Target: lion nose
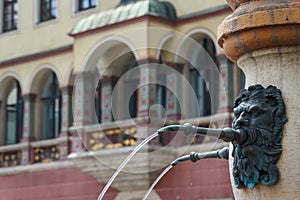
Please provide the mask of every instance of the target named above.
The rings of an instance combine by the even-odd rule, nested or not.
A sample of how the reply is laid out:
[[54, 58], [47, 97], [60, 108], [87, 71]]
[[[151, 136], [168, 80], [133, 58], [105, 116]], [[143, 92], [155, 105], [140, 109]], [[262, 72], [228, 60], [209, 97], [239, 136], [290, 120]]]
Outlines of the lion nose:
[[235, 122], [235, 126], [240, 127], [244, 126], [248, 126], [249, 124], [249, 120], [246, 118], [244, 113], [242, 113]]

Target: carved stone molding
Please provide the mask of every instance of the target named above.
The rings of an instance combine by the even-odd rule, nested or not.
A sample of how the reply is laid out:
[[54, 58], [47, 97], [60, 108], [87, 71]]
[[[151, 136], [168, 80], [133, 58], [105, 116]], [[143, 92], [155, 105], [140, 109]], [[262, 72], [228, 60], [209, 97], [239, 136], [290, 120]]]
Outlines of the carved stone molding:
[[226, 18], [218, 28], [218, 43], [223, 49], [227, 57], [234, 62], [241, 56], [247, 53], [262, 49], [283, 46], [295, 46], [300, 45], [300, 39], [299, 41], [300, 34], [299, 30], [300, 22], [299, 20], [300, 16], [300, 1], [298, 0], [291, 1], [277, 0], [278, 1], [270, 0], [251, 1], [249, 0], [226, 0], [234, 11], [234, 12]]

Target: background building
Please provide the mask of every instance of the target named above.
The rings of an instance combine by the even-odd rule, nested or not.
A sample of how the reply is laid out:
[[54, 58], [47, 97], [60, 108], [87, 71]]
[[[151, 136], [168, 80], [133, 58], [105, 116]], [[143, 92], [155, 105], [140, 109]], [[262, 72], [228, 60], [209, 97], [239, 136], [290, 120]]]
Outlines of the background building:
[[[159, 128], [169, 124], [182, 124], [188, 122], [198, 126], [213, 127], [231, 126], [233, 100], [243, 86], [243, 76], [239, 69], [224, 56], [216, 41], [217, 26], [231, 11], [224, 0], [174, 0], [170, 1], [144, 0], [77, 0], [67, 1], [45, 0], [24, 1], [16, 0], [0, 0], [0, 7], [0, 134], [0, 196], [4, 199], [48, 199], [69, 200], [96, 199], [102, 188], [120, 163], [136, 144]], [[163, 168], [178, 156], [191, 151], [206, 151], [221, 147], [228, 144], [206, 137], [186, 138], [181, 133], [172, 133], [155, 139], [132, 160], [116, 180], [104, 199], [140, 199]], [[232, 199], [232, 193], [229, 178], [227, 161], [217, 160], [208, 160], [196, 163], [182, 163], [170, 171], [155, 188], [150, 199]]]

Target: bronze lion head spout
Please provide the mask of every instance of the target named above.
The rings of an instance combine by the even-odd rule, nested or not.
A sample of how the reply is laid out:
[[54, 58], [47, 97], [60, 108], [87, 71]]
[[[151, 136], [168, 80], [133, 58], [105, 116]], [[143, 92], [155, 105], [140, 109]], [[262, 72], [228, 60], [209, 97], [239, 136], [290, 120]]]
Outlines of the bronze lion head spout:
[[[231, 156], [233, 157], [232, 175], [234, 179], [236, 187], [240, 188], [244, 187], [253, 188], [256, 184], [261, 183], [264, 185], [272, 185], [278, 182], [279, 176], [279, 171], [276, 165], [282, 152], [281, 142], [283, 134], [283, 126], [287, 120], [284, 102], [279, 89], [273, 86], [264, 87], [260, 85], [252, 85], [247, 89], [243, 89], [235, 100], [234, 107], [234, 119], [232, 124], [232, 128], [216, 129], [192, 126], [191, 124], [164, 127], [162, 133], [177, 130], [182, 130], [185, 135], [190, 135], [197, 134], [213, 136], [232, 143], [233, 147]], [[229, 147], [218, 150], [202, 153], [193, 152], [189, 155], [183, 156], [175, 160], [172, 164], [174, 166], [183, 161], [190, 160], [194, 162], [204, 159], [211, 158], [218, 158], [229, 159]]]
[[240, 94], [235, 101], [234, 108], [234, 119], [232, 125], [234, 133], [239, 135], [236, 140], [232, 140], [233, 148], [232, 156], [234, 157], [233, 170], [233, 175], [235, 183], [238, 188], [245, 186], [252, 188], [258, 183], [260, 182], [265, 185], [272, 185], [278, 182], [279, 172], [276, 166], [282, 152], [281, 143], [283, 132], [283, 126], [287, 119], [285, 113], [285, 106], [279, 89], [273, 86], [269, 86], [266, 88], [260, 85], [252, 85], [248, 89], [241, 90]]

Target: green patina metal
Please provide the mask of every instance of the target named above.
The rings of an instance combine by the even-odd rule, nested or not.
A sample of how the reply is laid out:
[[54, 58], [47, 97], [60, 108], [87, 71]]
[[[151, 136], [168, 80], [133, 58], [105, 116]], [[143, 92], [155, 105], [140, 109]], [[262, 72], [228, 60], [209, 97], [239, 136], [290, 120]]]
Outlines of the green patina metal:
[[136, 18], [149, 15], [151, 16], [155, 16], [172, 20], [176, 20], [177, 18], [176, 11], [174, 7], [171, 3], [167, 2], [163, 2], [156, 0], [122, 0], [118, 6], [112, 9], [93, 14], [78, 21], [70, 32], [70, 35], [73, 35], [91, 30], [125, 21]]
[[207, 158], [222, 158], [227, 159], [231, 156], [233, 157], [232, 174], [236, 188], [241, 188], [246, 187], [253, 188], [260, 183], [267, 186], [276, 184], [279, 179], [279, 171], [276, 165], [282, 152], [281, 142], [283, 135], [283, 131], [284, 125], [287, 120], [285, 109], [285, 105], [279, 89], [273, 86], [264, 87], [260, 85], [253, 85], [246, 89], [241, 90], [240, 94], [234, 102], [234, 119], [232, 124], [232, 128], [216, 129], [197, 127], [186, 124], [182, 126], [178, 125], [169, 126], [159, 131], [159, 134], [176, 130], [181, 130], [186, 135], [190, 135], [197, 134], [213, 136], [223, 140], [227, 142], [231, 142], [233, 147], [231, 154], [229, 154], [229, 146], [216, 151], [201, 153], [197, 153], [193, 152], [189, 155], [178, 158], [171, 164], [174, 166], [183, 161], [190, 160], [194, 162]]

